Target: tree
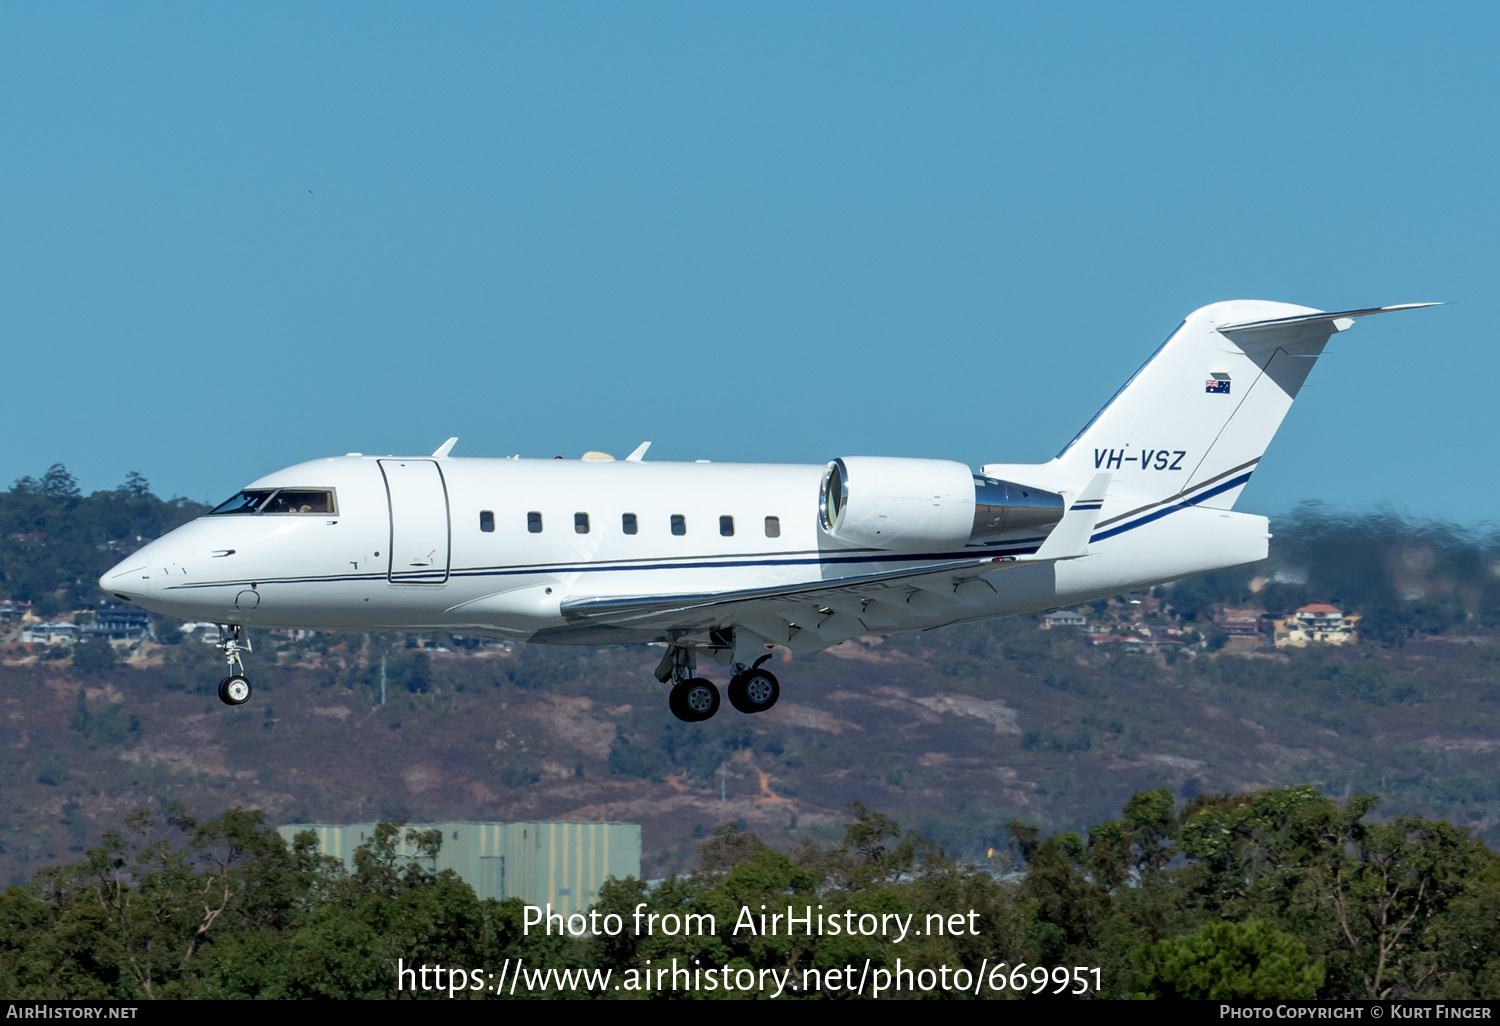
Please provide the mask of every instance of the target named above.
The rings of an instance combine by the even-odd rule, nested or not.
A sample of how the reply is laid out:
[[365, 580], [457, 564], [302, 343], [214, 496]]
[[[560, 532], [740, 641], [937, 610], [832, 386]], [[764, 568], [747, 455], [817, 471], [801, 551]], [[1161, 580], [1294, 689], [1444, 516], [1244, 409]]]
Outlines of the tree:
[[387, 822], [378, 823], [370, 839], [356, 848], [352, 856], [354, 871], [352, 881], [361, 893], [390, 895], [431, 881], [439, 876], [435, 870], [443, 839], [441, 829], [406, 829], [406, 820], [393, 823]]
[[1182, 880], [1201, 913], [1229, 919], [1263, 918], [1303, 939], [1328, 970], [1324, 996], [1384, 999], [1402, 996], [1435, 996], [1445, 989], [1464, 989], [1490, 956], [1487, 944], [1454, 961], [1459, 950], [1445, 940], [1445, 925], [1457, 911], [1493, 905], [1496, 858], [1480, 841], [1448, 823], [1401, 816], [1387, 823], [1363, 822], [1379, 799], [1356, 794], [1341, 807], [1309, 785], [1234, 796], [1200, 796], [1183, 811], [1182, 846], [1190, 861]]
[[751, 857], [760, 849], [766, 847], [755, 834], [741, 832], [735, 822], [718, 825], [714, 830], [712, 838], [699, 846], [701, 868], [706, 871], [728, 870]]
[[62, 463], [54, 463], [45, 474], [40, 483], [39, 490], [42, 495], [55, 500], [72, 501], [79, 499], [81, 495], [76, 479], [68, 472]]
[[101, 638], [84, 639], [73, 647], [73, 665], [75, 670], [82, 674], [97, 675], [102, 674], [115, 667], [117, 661], [114, 649], [107, 639]]
[[1477, 881], [1485, 862], [1483, 847], [1464, 831], [1446, 823], [1427, 821], [1419, 817], [1400, 817], [1388, 824], [1369, 824], [1347, 832], [1355, 853], [1324, 869], [1320, 882], [1348, 946], [1346, 955], [1351, 986], [1357, 977], [1365, 997], [1382, 999], [1420, 991], [1445, 969], [1434, 943], [1438, 938], [1422, 927], [1448, 911], [1448, 907]]
[[1035, 915], [1030, 931], [1030, 945], [1035, 951], [1035, 960], [1045, 964], [1099, 964], [1101, 946], [1106, 940], [1113, 903], [1108, 888], [1089, 871], [1086, 845], [1076, 833], [1061, 833], [1039, 840], [1036, 828], [1013, 822], [1011, 829], [1019, 853], [1026, 864], [1026, 874], [1020, 888], [1023, 897], [1035, 903]]
[[1233, 1000], [1312, 999], [1326, 978], [1322, 965], [1313, 963], [1304, 944], [1263, 921], [1208, 923], [1194, 934], [1167, 939], [1140, 950], [1138, 956], [1140, 997], [1159, 998]]
[[125, 481], [118, 490], [130, 499], [142, 499], [151, 495], [148, 480], [137, 471], [130, 471], [127, 475]]

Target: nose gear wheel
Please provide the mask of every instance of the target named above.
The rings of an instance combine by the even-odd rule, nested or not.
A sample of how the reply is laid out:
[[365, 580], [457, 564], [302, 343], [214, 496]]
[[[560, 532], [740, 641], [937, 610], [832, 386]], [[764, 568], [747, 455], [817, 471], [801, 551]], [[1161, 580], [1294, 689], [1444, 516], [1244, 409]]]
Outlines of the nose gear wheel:
[[234, 706], [241, 705], [248, 701], [252, 693], [252, 688], [248, 679], [241, 675], [233, 675], [223, 678], [218, 687], [218, 695], [221, 701], [228, 705]]

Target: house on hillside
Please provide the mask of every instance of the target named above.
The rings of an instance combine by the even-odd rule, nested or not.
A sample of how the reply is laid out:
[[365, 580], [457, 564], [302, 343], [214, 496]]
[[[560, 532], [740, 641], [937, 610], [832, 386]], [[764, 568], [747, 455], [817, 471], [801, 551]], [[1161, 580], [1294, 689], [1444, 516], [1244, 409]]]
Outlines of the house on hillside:
[[44, 622], [24, 627], [21, 640], [26, 643], [53, 645], [72, 645], [78, 643], [80, 636], [79, 628], [74, 624], [66, 622]]
[[1179, 651], [1183, 649], [1183, 643], [1180, 637], [1170, 637], [1163, 635], [1154, 636], [1128, 636], [1122, 639], [1122, 650], [1149, 653], [1154, 653], [1166, 651]]
[[1313, 603], [1300, 608], [1289, 618], [1274, 620], [1274, 639], [1277, 648], [1305, 647], [1309, 644], [1324, 644], [1341, 645], [1356, 641], [1356, 626], [1360, 616], [1356, 614], [1346, 614], [1337, 607], [1326, 603]]
[[1181, 651], [1185, 647], [1182, 640], [1174, 631], [1170, 637], [1164, 634], [1154, 636], [1148, 633], [1110, 634], [1093, 634], [1089, 639], [1093, 646], [1112, 646], [1109, 650], [1123, 652], [1155, 653], [1165, 651]]
[[1085, 623], [1085, 618], [1075, 610], [1056, 610], [1045, 614], [1041, 618], [1040, 628], [1045, 630], [1057, 627], [1082, 627]]
[[1254, 610], [1237, 610], [1225, 609], [1215, 617], [1217, 623], [1229, 636], [1256, 636], [1262, 633], [1261, 621], [1264, 614]]
[[316, 630], [306, 629], [274, 629], [268, 632], [274, 641], [291, 642], [299, 642], [312, 639], [324, 633]]
[[152, 637], [152, 630], [147, 611], [131, 604], [104, 601], [98, 604], [93, 622], [84, 629], [85, 636], [117, 640], [135, 641]]
[[179, 631], [185, 636], [192, 637], [196, 636], [203, 644], [217, 644], [219, 639], [218, 626], [209, 622], [185, 622], [179, 627]]

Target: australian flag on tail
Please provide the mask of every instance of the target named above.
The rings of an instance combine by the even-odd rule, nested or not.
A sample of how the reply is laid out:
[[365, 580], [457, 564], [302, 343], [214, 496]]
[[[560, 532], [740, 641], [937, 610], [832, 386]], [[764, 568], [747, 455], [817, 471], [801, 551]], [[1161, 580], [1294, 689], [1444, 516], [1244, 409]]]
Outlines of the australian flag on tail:
[[1228, 374], [1222, 374], [1214, 373], [1206, 382], [1205, 392], [1211, 394], [1230, 394], [1230, 380]]

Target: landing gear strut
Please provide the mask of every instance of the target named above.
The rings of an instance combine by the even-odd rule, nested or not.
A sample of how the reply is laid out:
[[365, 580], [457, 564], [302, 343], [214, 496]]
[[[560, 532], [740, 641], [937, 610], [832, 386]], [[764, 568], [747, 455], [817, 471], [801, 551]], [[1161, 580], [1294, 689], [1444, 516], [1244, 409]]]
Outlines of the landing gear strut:
[[711, 681], [696, 676], [696, 648], [691, 644], [672, 643], [656, 672], [657, 678], [665, 683], [669, 680], [674, 683], [669, 696], [669, 709], [677, 718], [686, 722], [696, 722], [709, 719], [717, 712], [721, 702], [719, 690]]
[[248, 701], [252, 693], [252, 687], [245, 673], [242, 660], [242, 653], [252, 652], [252, 647], [242, 625], [228, 625], [218, 624], [219, 638], [218, 646], [224, 653], [231, 673], [218, 684], [218, 698], [227, 705], [238, 706]]
[[[696, 675], [696, 646], [691, 643], [681, 643], [673, 640], [656, 671], [656, 677], [664, 683], [671, 681], [673, 686], [669, 696], [669, 709], [677, 718], [686, 722], [697, 722], [709, 719], [718, 711], [721, 701], [719, 690], [713, 682]], [[748, 664], [736, 661], [732, 664], [735, 672], [728, 686], [728, 700], [740, 712], [751, 714], [770, 710], [779, 698], [779, 683], [773, 674], [759, 667], [771, 657], [766, 653]], [[726, 629], [711, 633], [711, 643], [723, 647], [733, 647], [733, 633]]]

